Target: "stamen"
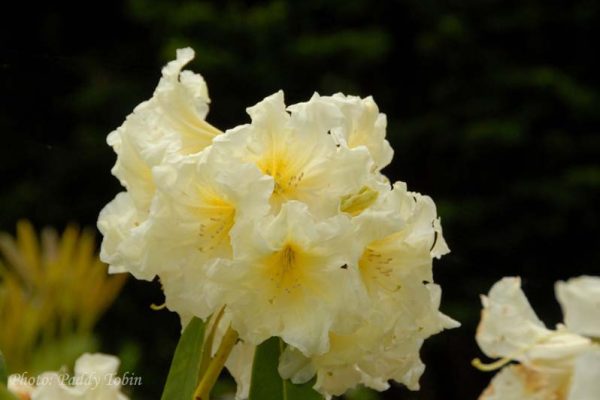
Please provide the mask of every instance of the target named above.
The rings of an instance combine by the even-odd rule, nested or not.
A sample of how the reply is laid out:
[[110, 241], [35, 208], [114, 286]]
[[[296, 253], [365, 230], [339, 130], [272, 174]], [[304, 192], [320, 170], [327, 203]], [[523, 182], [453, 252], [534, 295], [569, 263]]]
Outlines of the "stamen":
[[349, 214], [353, 216], [357, 216], [372, 205], [376, 200], [379, 193], [370, 188], [365, 186], [366, 187], [361, 188], [359, 192], [341, 197], [340, 207], [341, 211]]
[[481, 371], [488, 372], [497, 370], [503, 367], [511, 362], [513, 358], [507, 357], [495, 361], [491, 363], [484, 363], [478, 358], [473, 359], [471, 363], [473, 367]]
[[150, 305], [150, 308], [155, 311], [157, 311], [162, 310], [166, 308], [166, 302], [164, 303], [159, 305], [153, 304]]

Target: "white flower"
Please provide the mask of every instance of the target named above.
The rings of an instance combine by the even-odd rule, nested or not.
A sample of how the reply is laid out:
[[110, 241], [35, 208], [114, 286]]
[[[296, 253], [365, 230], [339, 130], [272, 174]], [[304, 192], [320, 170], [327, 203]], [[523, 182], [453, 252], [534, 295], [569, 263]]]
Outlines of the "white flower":
[[[215, 139], [215, 150], [222, 152], [224, 156], [232, 157], [241, 162], [254, 164], [265, 174], [273, 177], [275, 186], [270, 202], [276, 212], [285, 201], [295, 200], [304, 202], [316, 217], [328, 217], [337, 213], [342, 196], [357, 192], [368, 179], [369, 157], [366, 147], [353, 152], [337, 146], [333, 138], [327, 134], [327, 126], [319, 114], [313, 115], [312, 110], [290, 108], [292, 113], [286, 111], [282, 92], [278, 92], [247, 110], [252, 119], [252, 123], [240, 126]], [[314, 109], [320, 105], [311, 103]]]
[[104, 237], [100, 257], [111, 266], [111, 272], [122, 272], [129, 271], [139, 279], [152, 279], [154, 275], [144, 270], [141, 264], [144, 229], [137, 229], [148, 217], [150, 206], [155, 194], [156, 184], [151, 169], [169, 160], [178, 160], [188, 154], [197, 153], [210, 145], [214, 136], [221, 132], [205, 121], [209, 101], [206, 85], [202, 77], [189, 71], [181, 71], [184, 65], [194, 58], [193, 49], [186, 48], [177, 51], [177, 59], [163, 67], [162, 76], [152, 98], [140, 104], [119, 128], [108, 135], [107, 141], [117, 153], [117, 161], [112, 171], [126, 189], [126, 193], [120, 194], [101, 211], [98, 222], [98, 227]]
[[157, 274], [161, 279], [165, 293], [167, 306], [179, 312], [205, 318], [223, 305], [218, 288], [206, 277], [206, 271], [225, 260], [232, 259], [231, 235], [240, 224], [267, 214], [270, 208], [268, 202], [273, 190], [273, 178], [263, 175], [254, 165], [228, 162], [215, 156], [210, 148], [199, 156], [166, 165], [155, 170], [158, 192], [152, 208], [152, 216], [145, 225], [147, 229], [143, 261], [144, 268]]
[[147, 218], [147, 213], [136, 208], [131, 197], [128, 192], [121, 192], [109, 203], [104, 207], [99, 216], [98, 223], [98, 229], [104, 235], [100, 253], [100, 258], [109, 265], [109, 273], [115, 273], [130, 272], [139, 279], [151, 280], [154, 275], [146, 272], [139, 268], [143, 249], [143, 242], [139, 237], [139, 227]]
[[[504, 368], [492, 381], [489, 387], [481, 396], [480, 400], [545, 399], [589, 400], [600, 398], [600, 387], [597, 383], [600, 379], [600, 346], [588, 338], [571, 331], [569, 326], [558, 325], [556, 330], [550, 330], [539, 320], [521, 289], [519, 278], [504, 278], [493, 286], [488, 296], [482, 296], [483, 309], [481, 321], [477, 331], [476, 340], [483, 352], [490, 357], [503, 359], [489, 366], [478, 364], [482, 369], [492, 369], [503, 365], [513, 360], [519, 361], [521, 365], [512, 365]], [[576, 278], [566, 283], [557, 283], [557, 294], [565, 307], [565, 293], [574, 289], [582, 282], [582, 278]], [[590, 296], [581, 302], [587, 305], [598, 301], [597, 294], [593, 287], [596, 281], [587, 279], [585, 286], [589, 291]], [[570, 312], [576, 313], [574, 302], [567, 301]], [[588, 316], [592, 319], [597, 317], [593, 315]]]
[[118, 156], [113, 172], [130, 193], [137, 207], [141, 209], [148, 209], [154, 190], [151, 168], [159, 164], [166, 158], [178, 158], [182, 155], [198, 153], [211, 144], [212, 139], [221, 132], [205, 121], [209, 101], [206, 85], [202, 77], [189, 71], [181, 71], [184, 65], [193, 59], [194, 53], [191, 48], [177, 50], [177, 59], [166, 65], [163, 69], [161, 79], [152, 98], [138, 105], [121, 127], [109, 134], [107, 141], [114, 149]]
[[[118, 156], [113, 172], [126, 188], [100, 214], [98, 226], [104, 236], [101, 254], [113, 273], [128, 271], [141, 279], [160, 278], [168, 308], [179, 313], [183, 326], [193, 315], [206, 320], [211, 315], [221, 318], [217, 339], [224, 329], [240, 338], [227, 364], [238, 384], [238, 399], [247, 396], [254, 347], [271, 337], [280, 337], [288, 346], [281, 361], [280, 373], [296, 382], [305, 382], [316, 375], [315, 388], [327, 396], [338, 395], [359, 383], [383, 391], [392, 379], [416, 390], [424, 367], [418, 354], [425, 338], [458, 324], [440, 312], [441, 288], [433, 283], [432, 260], [448, 253], [434, 203], [429, 197], [408, 191], [401, 181], [392, 186], [380, 170], [391, 162], [393, 152], [386, 138], [386, 119], [371, 97], [314, 95], [309, 101], [285, 107], [283, 92], [275, 93], [247, 110], [252, 122], [222, 133], [205, 122], [209, 99], [201, 76], [180, 69], [194, 56], [190, 49], [184, 49], [163, 70], [163, 76], [152, 98], [140, 105], [108, 139]], [[225, 346], [230, 350], [233, 342], [226, 339]]]
[[129, 399], [121, 391], [120, 379], [116, 379], [120, 361], [116, 357], [99, 353], [95, 354], [85, 353], [76, 361], [74, 376], [69, 376], [63, 373], [46, 372], [36, 377], [37, 386], [32, 386], [23, 382], [23, 378], [18, 375], [12, 375], [9, 379], [8, 389], [22, 399], [41, 400], [125, 400]]
[[8, 377], [7, 387], [8, 391], [17, 396], [18, 400], [30, 400], [35, 387], [31, 384], [27, 378], [17, 374], [13, 374]]
[[374, 296], [385, 296], [400, 289], [405, 275], [418, 271], [420, 281], [432, 282], [432, 258], [441, 256], [449, 252], [442, 234], [434, 203], [429, 197], [407, 191], [405, 183], [397, 182], [392, 189], [382, 193], [372, 207], [353, 219], [360, 251], [359, 265], [364, 284]]
[[555, 289], [557, 298], [561, 305], [565, 319], [565, 324], [570, 331], [583, 335], [593, 337], [600, 338], [600, 277], [584, 276], [571, 279], [566, 282], [556, 282]]
[[488, 357], [497, 358], [508, 358], [520, 361], [521, 363], [543, 369], [568, 368], [572, 366], [576, 357], [590, 348], [591, 340], [568, 331], [561, 326], [556, 330], [548, 330], [534, 312], [521, 289], [519, 278], [504, 278], [493, 286], [488, 296], [482, 296], [483, 310], [480, 324], [477, 330], [476, 340], [480, 348]]
[[320, 96], [316, 93], [308, 103], [301, 103], [289, 108], [293, 111], [303, 108], [309, 103], [316, 103], [321, 102], [331, 106], [339, 112], [330, 112], [324, 115], [330, 116], [327, 125], [336, 143], [351, 149], [363, 146], [367, 148], [373, 160], [373, 171], [379, 171], [391, 162], [393, 155], [393, 150], [386, 138], [387, 119], [385, 114], [379, 113], [379, 109], [371, 96], [364, 98], [353, 96], [347, 96], [341, 93], [337, 93], [332, 96]]
[[333, 395], [340, 395], [359, 384], [381, 391], [389, 388], [389, 380], [397, 381], [414, 390], [419, 388], [418, 381], [425, 368], [418, 355], [424, 339], [444, 329], [456, 327], [457, 323], [439, 312], [441, 289], [432, 282], [432, 259], [448, 251], [441, 232], [433, 203], [428, 197], [406, 191], [406, 186], [398, 182], [392, 189], [382, 193], [372, 206], [353, 219], [355, 230], [355, 240], [353, 248], [360, 250], [356, 257], [361, 280], [370, 300], [368, 309], [363, 314], [365, 319], [355, 331], [348, 334], [330, 334], [330, 349], [325, 353], [309, 357], [289, 346], [280, 360], [280, 374], [296, 383], [307, 382], [316, 372], [317, 378], [315, 388], [329, 398]]
[[213, 277], [221, 281], [225, 291], [224, 298], [232, 315], [232, 325], [249, 343], [258, 344], [272, 336], [278, 336], [306, 354], [322, 353], [328, 349], [328, 331], [346, 331], [354, 326], [363, 309], [358, 272], [352, 265], [348, 249], [352, 246], [350, 233], [351, 227], [349, 219], [342, 215], [323, 221], [316, 221], [305, 204], [291, 200], [283, 205], [278, 215], [265, 217], [249, 223], [239, 229], [232, 238], [235, 256], [233, 264], [213, 269]]

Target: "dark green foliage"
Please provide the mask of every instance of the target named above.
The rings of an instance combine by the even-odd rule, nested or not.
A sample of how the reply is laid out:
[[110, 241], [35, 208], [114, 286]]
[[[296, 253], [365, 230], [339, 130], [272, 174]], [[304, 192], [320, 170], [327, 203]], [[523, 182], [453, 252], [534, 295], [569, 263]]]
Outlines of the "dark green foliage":
[[203, 321], [197, 318], [193, 318], [186, 327], [177, 345], [162, 395], [161, 400], [182, 399], [192, 399], [200, 376], [200, 372], [203, 355], [203, 347], [205, 331], [205, 325]]
[[4, 357], [1, 351], [0, 352], [0, 384], [4, 384], [5, 385], [7, 384], [8, 376], [8, 372]]
[[17, 400], [17, 399], [12, 393], [7, 390], [6, 386], [2, 383], [0, 383], [0, 400]]

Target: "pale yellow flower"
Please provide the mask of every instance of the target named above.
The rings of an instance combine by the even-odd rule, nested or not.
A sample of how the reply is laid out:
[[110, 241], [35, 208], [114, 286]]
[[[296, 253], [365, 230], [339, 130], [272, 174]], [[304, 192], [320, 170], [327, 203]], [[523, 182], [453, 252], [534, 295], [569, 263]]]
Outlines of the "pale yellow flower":
[[[371, 97], [314, 95], [309, 101], [286, 107], [281, 90], [247, 109], [251, 122], [220, 133], [205, 122], [208, 100], [203, 79], [180, 69], [193, 55], [185, 49], [163, 71], [163, 78], [152, 99], [142, 104], [109, 139], [119, 157], [114, 172], [127, 189], [102, 211], [98, 225], [105, 237], [101, 256], [111, 264], [111, 271], [129, 271], [142, 280], [159, 276], [166, 299], [166, 306], [180, 315], [183, 326], [193, 316], [221, 320], [216, 338], [226, 333], [222, 352], [234, 351], [227, 365], [238, 383], [238, 399], [248, 393], [252, 357], [256, 346], [272, 337], [280, 337], [287, 346], [279, 368], [283, 376], [302, 383], [316, 375], [316, 388], [327, 396], [338, 395], [360, 383], [384, 391], [392, 379], [416, 390], [424, 367], [418, 354], [425, 338], [458, 324], [440, 312], [441, 288], [433, 283], [432, 260], [448, 252], [434, 203], [429, 197], [407, 191], [405, 183], [392, 184], [380, 171], [391, 162], [393, 152], [386, 138], [386, 119]], [[197, 387], [197, 394], [207, 395], [214, 375], [212, 369]]]
[[448, 251], [443, 238], [433, 203], [429, 198], [415, 193], [407, 192], [405, 185], [398, 183], [391, 190], [381, 193], [373, 205], [351, 220], [355, 228], [353, 249], [359, 250], [355, 257], [363, 286], [368, 294], [369, 308], [363, 314], [364, 319], [358, 328], [351, 333], [339, 334], [330, 333], [330, 349], [325, 353], [308, 356], [289, 346], [280, 362], [280, 374], [299, 383], [306, 382], [316, 374], [317, 378], [315, 388], [329, 398], [333, 395], [340, 395], [359, 384], [381, 391], [389, 388], [389, 379], [401, 383], [414, 390], [419, 388], [419, 379], [425, 368], [418, 355], [424, 339], [444, 329], [458, 327], [457, 323], [439, 312], [441, 289], [432, 282], [432, 259]]
[[480, 348], [490, 358], [509, 358], [519, 361], [523, 364], [545, 370], [572, 368], [575, 358], [584, 352], [588, 351], [592, 345], [591, 340], [566, 330], [563, 326], [558, 326], [557, 330], [549, 330], [535, 313], [521, 289], [519, 278], [504, 278], [493, 286], [488, 296], [482, 296], [483, 310], [480, 324], [477, 330], [476, 340]]
[[259, 218], [269, 212], [269, 199], [273, 190], [273, 178], [263, 175], [254, 165], [230, 163], [216, 157], [210, 148], [199, 156], [162, 166], [155, 173], [158, 189], [151, 217], [142, 228], [146, 230], [143, 263], [145, 270], [154, 272], [160, 277], [166, 297], [166, 306], [181, 313], [206, 318], [223, 305], [219, 289], [206, 275], [206, 271], [223, 260], [232, 259], [232, 247], [231, 238], [238, 226], [246, 221]]
[[179, 160], [190, 154], [197, 154], [210, 145], [214, 137], [222, 132], [205, 121], [210, 100], [204, 79], [199, 75], [182, 69], [194, 56], [193, 50], [189, 48], [177, 50], [177, 59], [169, 63], [163, 68], [162, 77], [152, 97], [139, 105], [120, 127], [108, 135], [107, 141], [117, 154], [117, 161], [112, 171], [127, 191], [119, 195], [103, 209], [99, 216], [98, 227], [104, 237], [101, 255], [102, 259], [110, 265], [111, 271], [118, 272], [129, 271], [139, 279], [153, 279], [154, 273], [146, 270], [143, 264], [144, 228], [139, 228], [149, 217], [151, 203], [155, 195], [156, 187], [152, 169], [170, 162]]
[[363, 146], [367, 148], [373, 161], [372, 171], [379, 171], [391, 162], [393, 155], [393, 150], [386, 138], [387, 119], [385, 114], [379, 112], [378, 107], [371, 96], [364, 98], [353, 96], [347, 96], [341, 93], [337, 93], [332, 96], [320, 96], [316, 93], [308, 103], [301, 103], [288, 108], [293, 112], [303, 110], [311, 103], [320, 103], [319, 109], [329, 111], [322, 113], [321, 118], [327, 120], [323, 123], [329, 130], [337, 144], [351, 149], [355, 149]]
[[[275, 186], [271, 199], [271, 204], [276, 212], [286, 201], [295, 200], [304, 202], [316, 217], [328, 217], [337, 213], [342, 196], [357, 192], [367, 182], [369, 170], [369, 157], [367, 149], [363, 148], [353, 151], [337, 146], [335, 140], [328, 133], [328, 126], [317, 116], [312, 115], [312, 110], [303, 109], [297, 110], [290, 106], [291, 114], [287, 112], [282, 91], [270, 96], [247, 110], [252, 119], [252, 123], [234, 128], [215, 140], [215, 150], [220, 151], [224, 157], [231, 157], [239, 162], [255, 164], [264, 174], [273, 177]], [[311, 104], [312, 109], [320, 105], [316, 104]]]
[[197, 153], [211, 144], [213, 138], [221, 132], [205, 121], [208, 110], [209, 99], [206, 85], [202, 76], [182, 69], [194, 56], [194, 51], [189, 48], [177, 50], [177, 59], [167, 64], [163, 69], [161, 78], [152, 98], [138, 105], [119, 128], [109, 134], [107, 140], [117, 154], [117, 161], [112, 171], [131, 195], [138, 209], [148, 209], [154, 190], [151, 168], [170, 158], [179, 158], [183, 155]]
[[[521, 365], [511, 365], [503, 368], [492, 380], [489, 387], [482, 393], [480, 400], [590, 400], [600, 398], [600, 346], [588, 338], [571, 331], [569, 326], [558, 325], [556, 330], [548, 329], [534, 312], [521, 289], [519, 278], [505, 278], [494, 285], [487, 296], [481, 296], [484, 308], [476, 337], [478, 343], [483, 352], [490, 357], [502, 359], [487, 366], [476, 360], [474, 365], [485, 370], [499, 368], [511, 361], [519, 361]], [[585, 285], [591, 295], [584, 300], [576, 299], [588, 305], [597, 301], [597, 294], [593, 287], [596, 281], [585, 278], [575, 278], [566, 283], [557, 283], [557, 293], [564, 307], [567, 303], [569, 311], [576, 315], [582, 311], [576, 309], [578, 301], [573, 301], [564, 297], [576, 295], [573, 291], [585, 280]], [[594, 319], [598, 316], [590, 314], [587, 318]]]
[[351, 227], [349, 219], [341, 215], [322, 221], [315, 220], [305, 204], [293, 200], [284, 204], [277, 216], [269, 216], [250, 222], [239, 229], [232, 238], [235, 258], [231, 265], [213, 268], [213, 277], [221, 282], [225, 291], [224, 298], [232, 317], [232, 325], [244, 339], [253, 344], [258, 344], [272, 336], [279, 336], [287, 343], [307, 354], [323, 353], [328, 349], [329, 331], [347, 331], [355, 326], [364, 309], [363, 296], [360, 289], [358, 272], [349, 258], [351, 254], [347, 250], [352, 246], [350, 233]]

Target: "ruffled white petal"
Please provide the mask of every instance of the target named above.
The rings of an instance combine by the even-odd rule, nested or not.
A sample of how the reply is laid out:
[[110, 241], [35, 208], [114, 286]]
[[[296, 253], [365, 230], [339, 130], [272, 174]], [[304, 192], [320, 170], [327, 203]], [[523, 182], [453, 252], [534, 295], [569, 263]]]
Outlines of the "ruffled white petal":
[[393, 151], [389, 143], [385, 138], [386, 134], [387, 120], [385, 114], [380, 113], [377, 106], [372, 97], [362, 98], [355, 96], [348, 96], [338, 93], [332, 96], [320, 96], [316, 94], [307, 102], [288, 107], [290, 111], [308, 115], [313, 118], [303, 118], [305, 120], [319, 121], [321, 126], [329, 130], [337, 144], [350, 149], [356, 149], [364, 146], [368, 151], [373, 161], [372, 171], [379, 171], [391, 162], [393, 155]]
[[600, 348], [596, 349], [596, 350], [585, 353], [578, 357], [575, 363], [573, 374], [571, 380], [569, 393], [567, 399], [570, 400], [593, 400], [600, 399]]
[[146, 220], [147, 214], [138, 210], [128, 192], [121, 192], [109, 203], [104, 207], [99, 216], [97, 226], [103, 237], [100, 255], [101, 260], [109, 264], [109, 273], [116, 273], [129, 272], [139, 279], [151, 280], [155, 275], [151, 272], [145, 271], [142, 266], [143, 250], [143, 243], [140, 225]]
[[186, 48], [177, 51], [177, 59], [166, 65], [163, 69], [161, 78], [152, 98], [137, 106], [121, 126], [108, 135], [107, 141], [117, 154], [117, 160], [112, 171], [127, 190], [127, 194], [121, 194], [103, 210], [99, 218], [98, 226], [104, 237], [101, 253], [102, 259], [111, 265], [110, 272], [130, 272], [140, 279], [152, 279], [157, 271], [146, 266], [144, 248], [145, 236], [148, 229], [146, 222], [150, 215], [156, 192], [156, 183], [153, 169], [162, 169], [171, 162], [178, 161], [190, 154], [196, 154], [208, 147], [220, 132], [205, 121], [210, 101], [205, 83], [202, 77], [189, 71], [182, 71], [183, 66], [193, 59], [194, 53], [192, 49]]
[[558, 400], [563, 398], [561, 391], [563, 384], [561, 377], [548, 376], [525, 367], [521, 365], [512, 365], [502, 369], [493, 379], [488, 387], [479, 398], [479, 400]]
[[600, 338], [600, 277], [586, 276], [573, 278], [565, 282], [560, 281], [556, 283], [555, 288], [556, 296], [561, 305], [564, 314], [565, 324], [570, 331], [583, 335]]
[[258, 344], [272, 336], [278, 336], [306, 354], [317, 354], [328, 350], [328, 331], [345, 331], [356, 325], [356, 321], [363, 309], [357, 271], [349, 266], [351, 263], [345, 250], [351, 246], [349, 241], [350, 221], [343, 216], [317, 223], [304, 203], [290, 201], [283, 205], [278, 215], [252, 221], [240, 228], [232, 238], [233, 242], [235, 259], [230, 268], [214, 269], [213, 279], [218, 279], [226, 290], [225, 299], [232, 314], [232, 326], [251, 343]]
[[555, 331], [547, 329], [534, 312], [521, 289], [519, 278], [504, 278], [493, 286], [488, 296], [482, 296], [483, 309], [481, 319], [476, 336], [477, 343], [483, 352], [488, 356], [494, 358], [508, 358], [520, 361], [526, 365], [552, 370], [566, 368], [573, 365], [574, 358], [591, 347], [590, 340], [560, 328]]
[[230, 161], [232, 157], [244, 163], [254, 163], [264, 174], [272, 177], [275, 183], [271, 204], [276, 212], [285, 201], [295, 200], [304, 202], [316, 217], [327, 217], [336, 215], [342, 196], [356, 192], [367, 182], [369, 175], [368, 153], [366, 149], [359, 149], [355, 151], [337, 147], [335, 142], [324, 127], [308, 115], [297, 115], [307, 112], [303, 109], [293, 110], [291, 115], [286, 111], [282, 91], [268, 97], [248, 110], [252, 120], [251, 124], [235, 128], [215, 140], [215, 150]]

